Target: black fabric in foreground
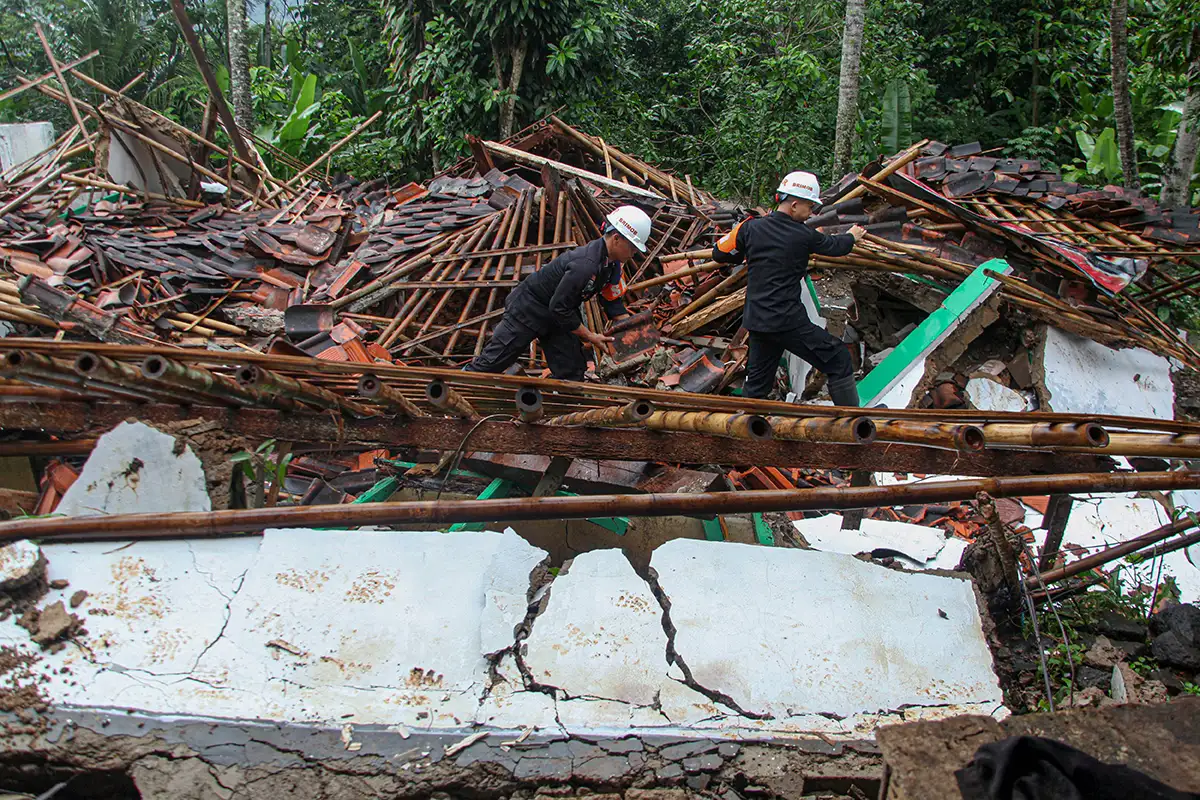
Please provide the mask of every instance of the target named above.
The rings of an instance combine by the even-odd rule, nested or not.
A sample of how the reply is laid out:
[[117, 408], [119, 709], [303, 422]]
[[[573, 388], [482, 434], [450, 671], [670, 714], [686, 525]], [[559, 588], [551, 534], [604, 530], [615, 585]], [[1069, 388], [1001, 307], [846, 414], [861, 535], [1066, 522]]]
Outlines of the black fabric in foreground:
[[968, 766], [955, 772], [962, 797], [966, 800], [1133, 800], [1200, 800], [1200, 795], [1176, 790], [1138, 771], [1122, 765], [1107, 764], [1056, 740], [1021, 735], [981, 746]]

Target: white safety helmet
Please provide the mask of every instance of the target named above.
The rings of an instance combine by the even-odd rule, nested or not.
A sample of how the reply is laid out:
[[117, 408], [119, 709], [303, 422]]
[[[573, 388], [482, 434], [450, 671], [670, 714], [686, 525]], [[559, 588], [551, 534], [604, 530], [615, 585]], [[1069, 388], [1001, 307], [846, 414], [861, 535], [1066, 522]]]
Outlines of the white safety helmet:
[[778, 194], [808, 200], [815, 204], [820, 204], [820, 187], [817, 177], [812, 173], [801, 171], [794, 171], [785, 176], [782, 180], [777, 190]]
[[627, 205], [618, 208], [606, 217], [607, 222], [619, 233], [628, 240], [642, 253], [647, 252], [647, 245], [651, 231], [651, 219], [645, 212], [635, 206]]

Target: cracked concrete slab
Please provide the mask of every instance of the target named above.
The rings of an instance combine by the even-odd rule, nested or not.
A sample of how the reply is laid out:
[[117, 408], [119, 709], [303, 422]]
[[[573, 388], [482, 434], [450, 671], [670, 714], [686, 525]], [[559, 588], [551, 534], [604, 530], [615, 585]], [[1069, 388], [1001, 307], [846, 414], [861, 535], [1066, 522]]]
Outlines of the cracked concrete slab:
[[653, 705], [666, 672], [666, 637], [662, 625], [662, 610], [646, 582], [637, 575], [621, 550], [595, 550], [576, 556], [567, 572], [554, 580], [549, 607], [537, 619], [526, 643], [525, 662], [534, 681], [560, 689], [569, 697], [585, 697], [643, 706]]
[[[576, 558], [570, 569], [540, 590], [546, 555], [513, 533], [372, 532], [273, 530], [260, 537], [163, 542], [46, 545], [50, 578], [68, 578], [68, 588], [50, 591], [49, 603], [84, 589], [87, 632], [60, 653], [38, 654], [49, 700], [58, 706], [128, 709], [204, 718], [259, 719], [287, 724], [392, 725], [417, 733], [486, 728], [613, 736], [650, 732], [728, 737], [821, 736], [866, 740], [880, 721], [997, 709], [1000, 697], [968, 583], [951, 578], [893, 572], [844, 555], [682, 540], [656, 550], [649, 583], [638, 576], [620, 551], [595, 551]], [[0, 624], [0, 638], [30, 649], [28, 634], [11, 620]], [[544, 605], [529, 602], [549, 590]]]
[[515, 629], [524, 619], [531, 572], [547, 555], [513, 533], [362, 532], [343, 531], [270, 530], [265, 533], [260, 557], [233, 605], [233, 618], [224, 636], [201, 660], [195, 675], [223, 697], [195, 713], [229, 714], [230, 709], [244, 707], [243, 691], [261, 700], [263, 716], [305, 721], [335, 720], [351, 714], [356, 722], [403, 724], [421, 728], [456, 726], [473, 720], [488, 674], [488, 654], [512, 645]]
[[988, 713], [1002, 709], [1002, 696], [982, 630], [973, 587], [967, 579], [893, 571], [845, 555], [729, 544], [676, 540], [656, 549], [651, 564], [671, 605], [670, 620], [675, 630], [674, 648], [699, 686], [724, 693], [748, 712], [783, 720], [817, 715], [852, 725], [852, 718], [911, 707], [940, 707], [959, 714], [968, 709]]
[[206, 490], [205, 475], [200, 461], [188, 446], [179, 446], [176, 438], [140, 422], [123, 422], [111, 431], [100, 436], [79, 477], [65, 493], [55, 512], [72, 517], [108, 514], [211, 510], [211, 502]]
[[[239, 577], [257, 555], [260, 539], [252, 538], [188, 541], [150, 541], [128, 544], [113, 542], [43, 545], [49, 580], [68, 580], [67, 588], [49, 591], [43, 603], [67, 602], [78, 589], [87, 589], [88, 597], [75, 612], [83, 618], [87, 634], [72, 643], [60, 655], [43, 658], [48, 694], [63, 703], [160, 709], [168, 696], [166, 687], [191, 673], [204, 650], [219, 636], [227, 617], [227, 609]], [[0, 642], [28, 648], [28, 635], [10, 619], [0, 624]]]

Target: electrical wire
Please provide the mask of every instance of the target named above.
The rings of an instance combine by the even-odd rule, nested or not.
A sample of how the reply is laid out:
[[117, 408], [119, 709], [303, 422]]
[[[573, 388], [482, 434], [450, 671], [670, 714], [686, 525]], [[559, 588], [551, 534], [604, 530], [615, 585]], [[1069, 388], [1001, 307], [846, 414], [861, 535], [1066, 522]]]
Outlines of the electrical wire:
[[1037, 613], [1031, 596], [1028, 590], [1019, 562], [1016, 567], [1017, 578], [1020, 585], [1033, 628], [1043, 675], [1045, 692], [1050, 713], [1055, 711], [1053, 695], [1045, 652], [1037, 620]]
[[[1049, 595], [1048, 589], [1042, 578], [1040, 571], [1034, 569], [1033, 572], [1037, 579], [1040, 589], [1046, 596], [1048, 605], [1058, 624], [1067, 653], [1070, 675], [1069, 704], [1073, 705], [1076, 680], [1072, 650], [1072, 642], [1066, 631], [1066, 627], [1059, 614], [1053, 600]], [[1028, 543], [1022, 542], [1022, 549], [1030, 564], [1035, 565], [1036, 561]], [[1021, 567], [1018, 563], [1018, 572]]]
[[[497, 413], [480, 418], [464, 436], [456, 449], [452, 458], [447, 462], [447, 477], [451, 476], [459, 467], [467, 442], [483, 423], [496, 419], [507, 419], [513, 421], [517, 420], [513, 415], [504, 413]], [[441, 487], [434, 499], [440, 499], [445, 483], [444, 479]]]

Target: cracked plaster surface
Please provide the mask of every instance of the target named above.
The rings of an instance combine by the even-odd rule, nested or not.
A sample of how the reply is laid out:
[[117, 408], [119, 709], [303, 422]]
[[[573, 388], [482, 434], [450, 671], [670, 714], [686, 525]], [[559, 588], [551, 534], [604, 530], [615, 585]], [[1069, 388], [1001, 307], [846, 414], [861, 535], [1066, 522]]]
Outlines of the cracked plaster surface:
[[1000, 708], [1002, 697], [984, 638], [971, 582], [950, 577], [896, 572], [843, 555], [677, 539], [658, 548], [650, 560], [664, 594], [669, 597], [674, 650], [697, 686], [720, 690], [747, 713], [782, 721], [822, 716], [840, 730], [857, 724], [855, 717], [867, 719], [911, 707], [935, 707], [989, 713]]
[[[862, 738], [883, 721], [997, 710], [1000, 700], [968, 584], [954, 579], [894, 573], [842, 555], [678, 541], [656, 550], [649, 584], [615, 550], [586, 553], [538, 593], [532, 591], [546, 555], [511, 532], [451, 534], [286, 530], [240, 539], [49, 546], [50, 578], [70, 577], [71, 588], [88, 588], [88, 637], [44, 661], [53, 700], [80, 706], [130, 708], [204, 717], [390, 725], [433, 731], [482, 725], [513, 730], [530, 726], [567, 733], [669, 731], [728, 736], [809, 734]], [[0, 624], [0, 637], [29, 640], [10, 621]], [[943, 650], [929, 658], [930, 635], [936, 635]], [[952, 610], [951, 622], [935, 617], [938, 605]], [[947, 651], [963, 666], [944, 663]]]

